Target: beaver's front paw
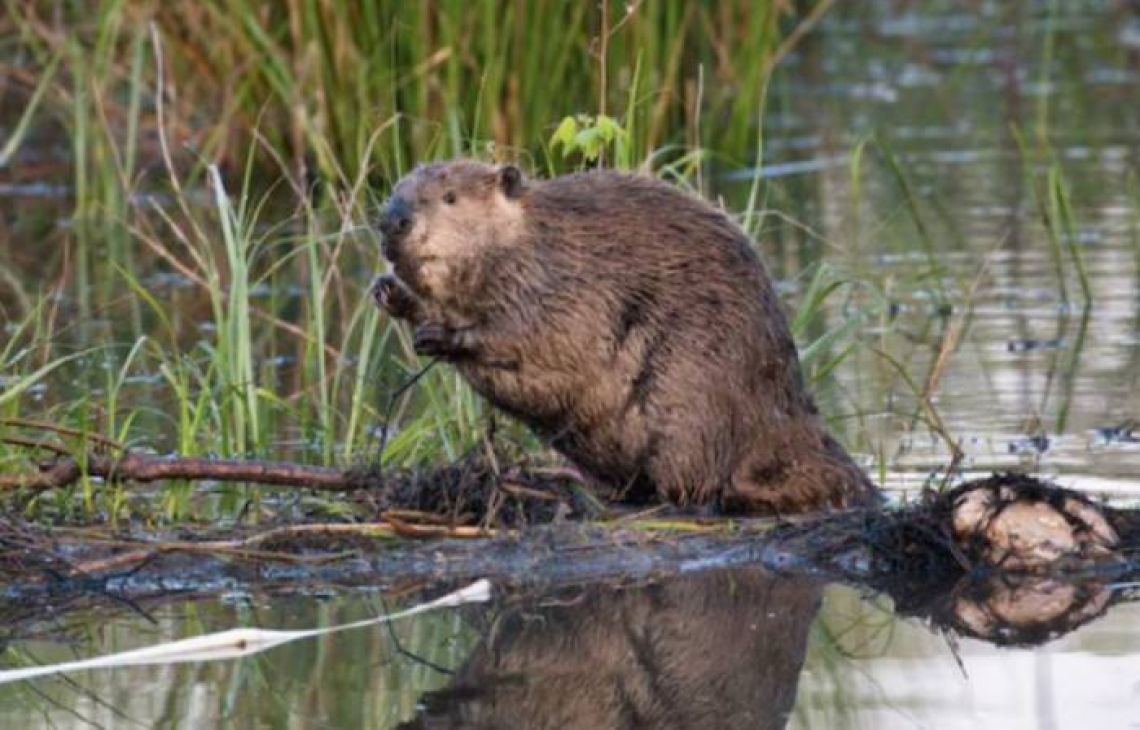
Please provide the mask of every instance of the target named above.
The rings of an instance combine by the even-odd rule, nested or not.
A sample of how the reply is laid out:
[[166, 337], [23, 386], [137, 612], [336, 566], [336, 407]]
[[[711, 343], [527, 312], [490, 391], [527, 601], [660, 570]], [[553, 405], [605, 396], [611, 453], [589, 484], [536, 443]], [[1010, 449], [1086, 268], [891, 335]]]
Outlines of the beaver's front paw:
[[472, 345], [470, 333], [466, 330], [453, 328], [437, 323], [424, 323], [415, 329], [414, 348], [416, 353], [425, 356], [441, 357], [452, 360], [470, 356], [472, 352]]
[[417, 307], [417, 302], [415, 297], [398, 278], [390, 274], [377, 277], [370, 290], [375, 303], [392, 317], [400, 319], [408, 319], [412, 317]]

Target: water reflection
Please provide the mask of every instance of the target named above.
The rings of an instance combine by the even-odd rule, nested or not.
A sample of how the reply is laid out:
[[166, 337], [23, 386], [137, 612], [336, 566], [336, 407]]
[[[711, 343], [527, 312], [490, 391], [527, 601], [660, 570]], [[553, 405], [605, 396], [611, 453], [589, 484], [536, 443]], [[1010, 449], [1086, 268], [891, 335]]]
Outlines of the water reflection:
[[[890, 302], [837, 369], [820, 381], [821, 399], [848, 443], [871, 455], [891, 488], [906, 491], [949, 462], [950, 449], [924, 422], [915, 394], [882, 353], [904, 367], [920, 389], [933, 384], [931, 402], [973, 476], [995, 469], [1028, 468], [1056, 476], [1067, 486], [1136, 499], [1140, 494], [1138, 448], [1098, 436], [1136, 418], [1140, 273], [1136, 135], [1140, 84], [1136, 55], [1123, 40], [1138, 22], [1135, 4], [1117, 2], [842, 3], [783, 70], [770, 116], [766, 165], [774, 214], [765, 217], [762, 240], [774, 269], [792, 281], [821, 256], [845, 276], [882, 283], [877, 293]], [[818, 337], [873, 300], [858, 289], [837, 302], [809, 333]], [[1049, 198], [1060, 188], [1070, 197], [1072, 226], [1046, 226], [1058, 213]], [[1090, 280], [1091, 308], [1083, 307], [1077, 256]], [[737, 208], [748, 191], [730, 179], [723, 184]]]
[[[458, 666], [469, 652], [476, 637], [458, 612], [439, 612], [395, 625], [302, 641], [241, 660], [90, 671], [0, 686], [0, 727], [39, 727], [43, 723], [59, 728], [139, 727], [175, 730], [218, 727], [391, 728], [412, 715], [418, 695], [445, 685], [449, 668]], [[52, 663], [98, 654], [109, 654], [240, 625], [279, 628], [308, 628], [379, 615], [409, 601], [405, 598], [385, 599], [379, 593], [342, 593], [336, 601], [314, 596], [249, 594], [245, 600], [194, 600], [146, 607], [147, 615], [129, 612], [120, 602], [60, 618], [42, 614], [39, 621], [63, 633], [52, 638], [7, 643], [2, 654], [4, 666]]]
[[[321, 637], [237, 661], [99, 671], [0, 686], [0, 727], [37, 726], [41, 720], [59, 728], [120, 727], [474, 728], [789, 728], [1036, 727], [1050, 717], [1057, 727], [1123, 727], [1140, 695], [1140, 667], [1127, 659], [1140, 649], [1132, 584], [1043, 582], [966, 585], [923, 602], [905, 594], [889, 597], [750, 567], [686, 574], [630, 585], [597, 584], [547, 590], [533, 588], [500, 591], [495, 602], [426, 615], [392, 627]], [[121, 650], [240, 624], [289, 629], [333, 624], [391, 610], [411, 598], [384, 599], [375, 593], [340, 593], [335, 599], [250, 593], [244, 601], [211, 600], [170, 604], [153, 611], [158, 623], [117, 610], [71, 616], [70, 625], [88, 627], [65, 643], [43, 640], [6, 644], [2, 663], [51, 662]], [[1070, 608], [1068, 630], [1099, 616], [1071, 634], [1045, 629]], [[1036, 649], [998, 650], [995, 645], [1047, 641]], [[1006, 629], [993, 631], [999, 613]]]
[[593, 586], [510, 605], [488, 617], [479, 646], [446, 690], [428, 695], [423, 713], [402, 728], [648, 728], [784, 728], [793, 706], [809, 630], [819, 602], [820, 586], [800, 578], [777, 578], [758, 568], [681, 576], [659, 584], [630, 590]]
[[830, 590], [806, 659], [796, 709], [788, 730], [860, 728], [890, 729], [915, 728], [980, 728], [997, 730], [1055, 728], [1128, 728], [1135, 722], [1140, 670], [1132, 659], [1140, 646], [1133, 628], [1140, 613], [1135, 605], [1117, 607], [1099, 622], [1033, 651], [1003, 649], [987, 643], [933, 634], [917, 622], [893, 620], [885, 607], [867, 603], [847, 589]]

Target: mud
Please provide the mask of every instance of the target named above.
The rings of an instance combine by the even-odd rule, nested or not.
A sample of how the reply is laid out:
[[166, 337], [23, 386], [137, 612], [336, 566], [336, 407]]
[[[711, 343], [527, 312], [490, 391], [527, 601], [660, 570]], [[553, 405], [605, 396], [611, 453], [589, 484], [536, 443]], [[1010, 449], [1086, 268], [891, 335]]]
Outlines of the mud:
[[[1100, 615], [1112, 602], [1130, 597], [1106, 588], [1140, 573], [1140, 564], [1131, 559], [1140, 540], [1140, 516], [1135, 512], [1103, 508], [1074, 493], [1027, 477], [1001, 474], [894, 509], [865, 509], [783, 522], [771, 519], [709, 520], [666, 509], [589, 519], [570, 477], [547, 466], [501, 462], [481, 450], [435, 474], [389, 474], [389, 487], [361, 498], [387, 515], [417, 516], [422, 522], [415, 527], [393, 517], [368, 524], [282, 525], [158, 533], [102, 528], [47, 529], [8, 518], [0, 522], [0, 574], [6, 585], [0, 601], [4, 640], [56, 633], [68, 612], [95, 607], [142, 612], [166, 600], [246, 590], [280, 593], [336, 590], [362, 586], [401, 590], [489, 577], [500, 588], [542, 592], [593, 583], [629, 583], [724, 569], [766, 568], [790, 579], [843, 583], [892, 597], [900, 614], [918, 616], [956, 631], [1004, 643], [1032, 643], [1060, 635]], [[1094, 549], [1031, 571], [992, 559], [996, 548], [983, 529], [970, 536], [955, 535], [954, 516], [963, 499], [981, 494], [1004, 503], [989, 504], [988, 520], [1026, 508], [1066, 508], [1076, 528], [1070, 537], [1078, 543], [1101, 534], [1088, 528], [1085, 510], [1093, 510], [1117, 539], [1111, 549], [1093, 540]]]

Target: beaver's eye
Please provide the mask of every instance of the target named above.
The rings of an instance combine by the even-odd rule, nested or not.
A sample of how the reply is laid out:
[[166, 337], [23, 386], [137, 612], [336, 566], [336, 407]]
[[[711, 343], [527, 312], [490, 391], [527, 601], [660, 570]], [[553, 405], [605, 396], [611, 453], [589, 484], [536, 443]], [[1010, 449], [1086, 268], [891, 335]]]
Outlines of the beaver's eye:
[[448, 191], [443, 195], [443, 200], [446, 204], [451, 205], [455, 203], [457, 199], [457, 197], [454, 191]]

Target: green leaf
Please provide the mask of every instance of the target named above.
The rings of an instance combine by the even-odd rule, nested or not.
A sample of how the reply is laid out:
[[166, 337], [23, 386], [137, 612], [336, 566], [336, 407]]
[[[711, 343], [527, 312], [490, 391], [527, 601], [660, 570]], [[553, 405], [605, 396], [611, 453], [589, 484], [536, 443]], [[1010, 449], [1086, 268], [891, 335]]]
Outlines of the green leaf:
[[595, 125], [601, 138], [607, 144], [613, 142], [614, 139], [619, 136], [622, 130], [613, 118], [606, 115], [599, 115], [596, 120]]
[[550, 146], [553, 147], [560, 144], [563, 148], [563, 156], [565, 157], [572, 153], [574, 149], [575, 138], [578, 132], [579, 128], [577, 121], [573, 116], [565, 116], [553, 134], [550, 139]]
[[596, 160], [600, 155], [603, 145], [603, 141], [597, 127], [591, 127], [580, 131], [575, 138], [575, 144], [577, 148], [581, 150], [584, 157], [588, 160]]
[[611, 116], [607, 116], [603, 114], [597, 117], [597, 121], [594, 124], [600, 134], [607, 144], [613, 143], [613, 140], [624, 139], [626, 135], [626, 130], [622, 129], [618, 121]]

